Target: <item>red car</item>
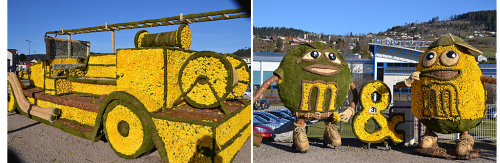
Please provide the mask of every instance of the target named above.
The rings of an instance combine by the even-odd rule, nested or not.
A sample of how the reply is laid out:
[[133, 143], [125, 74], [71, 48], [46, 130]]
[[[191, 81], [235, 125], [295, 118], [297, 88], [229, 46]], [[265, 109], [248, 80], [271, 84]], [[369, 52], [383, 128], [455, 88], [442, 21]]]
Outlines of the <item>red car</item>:
[[273, 131], [273, 129], [264, 125], [253, 125], [253, 132], [261, 135], [264, 137], [271, 137], [271, 135]]

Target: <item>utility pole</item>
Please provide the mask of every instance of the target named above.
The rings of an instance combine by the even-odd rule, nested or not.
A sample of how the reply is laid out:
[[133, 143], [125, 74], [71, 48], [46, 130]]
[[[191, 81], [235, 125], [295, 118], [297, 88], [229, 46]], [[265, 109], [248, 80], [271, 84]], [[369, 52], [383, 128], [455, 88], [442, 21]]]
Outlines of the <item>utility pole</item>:
[[30, 57], [30, 51], [31, 53], [30, 49], [30, 45], [31, 41], [29, 40], [25, 40], [29, 42], [29, 50], [28, 61], [28, 65], [26, 66], [30, 66], [31, 65], [30, 62], [31, 62]]

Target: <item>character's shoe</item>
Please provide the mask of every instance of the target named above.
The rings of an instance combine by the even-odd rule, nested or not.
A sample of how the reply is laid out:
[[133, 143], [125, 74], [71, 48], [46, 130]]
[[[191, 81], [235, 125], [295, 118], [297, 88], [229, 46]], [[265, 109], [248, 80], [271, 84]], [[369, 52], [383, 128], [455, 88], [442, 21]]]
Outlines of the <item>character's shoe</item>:
[[459, 140], [457, 140], [457, 144], [456, 151], [457, 155], [462, 156], [464, 156], [469, 155], [470, 151], [474, 150], [473, 149], [474, 141], [473, 137], [468, 134], [463, 134], [465, 135], [461, 135]]
[[421, 141], [419, 145], [419, 147], [424, 148], [429, 148], [433, 146], [437, 141], [438, 138], [436, 134], [432, 132], [427, 132], [422, 136]]
[[333, 145], [334, 147], [336, 146], [340, 146], [341, 144], [341, 138], [337, 130], [337, 126], [335, 122], [333, 121], [325, 120], [326, 128], [324, 134], [323, 139], [325, 142], [325, 146], [326, 144], [327, 143]]
[[302, 153], [306, 153], [309, 149], [309, 144], [306, 132], [306, 124], [300, 125], [296, 123], [294, 123], [295, 127], [293, 131], [293, 139], [295, 148], [302, 152]]

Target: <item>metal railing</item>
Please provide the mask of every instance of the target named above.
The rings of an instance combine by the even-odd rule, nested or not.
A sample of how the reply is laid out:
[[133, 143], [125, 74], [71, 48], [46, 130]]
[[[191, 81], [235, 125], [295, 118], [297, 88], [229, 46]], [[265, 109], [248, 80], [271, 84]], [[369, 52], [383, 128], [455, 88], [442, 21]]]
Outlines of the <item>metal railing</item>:
[[394, 40], [390, 39], [374, 38], [376, 39], [372, 39], [372, 43], [379, 44], [396, 46], [409, 47], [415, 47], [415, 49], [416, 49], [420, 47], [427, 47], [431, 45], [434, 41], [420, 40], [412, 40], [414, 39], [406, 40]]

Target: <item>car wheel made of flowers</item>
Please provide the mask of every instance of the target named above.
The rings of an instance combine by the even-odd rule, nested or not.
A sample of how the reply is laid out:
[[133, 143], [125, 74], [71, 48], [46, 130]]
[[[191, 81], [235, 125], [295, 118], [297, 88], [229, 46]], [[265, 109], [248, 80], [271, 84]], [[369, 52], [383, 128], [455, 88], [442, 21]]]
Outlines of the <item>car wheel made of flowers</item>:
[[245, 61], [239, 57], [233, 54], [226, 54], [223, 56], [227, 58], [231, 64], [233, 69], [236, 73], [237, 77], [234, 77], [238, 79], [239, 80], [234, 80], [233, 83], [234, 86], [231, 93], [228, 95], [228, 99], [234, 99], [238, 97], [244, 98], [243, 95], [247, 89], [250, 83], [250, 70], [248, 69]]
[[228, 95], [232, 92], [233, 83], [235, 75], [233, 73], [233, 68], [229, 60], [220, 54], [209, 51], [201, 51], [191, 56], [183, 65], [179, 74], [179, 81], [181, 90], [185, 100], [191, 105], [197, 108], [213, 108], [218, 106], [227, 99]]
[[147, 119], [148, 112], [142, 103], [133, 96], [125, 92], [114, 92], [107, 96], [112, 96], [107, 102], [108, 102], [105, 113], [103, 117], [103, 128], [105, 135], [113, 150], [119, 156], [126, 159], [133, 159], [148, 151], [152, 150], [154, 146], [147, 128], [147, 124], [150, 124], [151, 118]]

